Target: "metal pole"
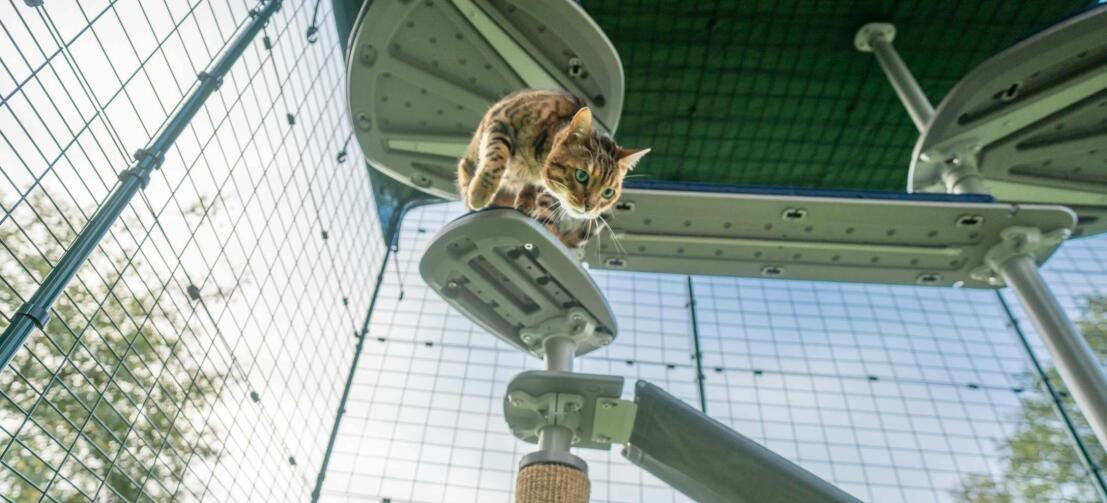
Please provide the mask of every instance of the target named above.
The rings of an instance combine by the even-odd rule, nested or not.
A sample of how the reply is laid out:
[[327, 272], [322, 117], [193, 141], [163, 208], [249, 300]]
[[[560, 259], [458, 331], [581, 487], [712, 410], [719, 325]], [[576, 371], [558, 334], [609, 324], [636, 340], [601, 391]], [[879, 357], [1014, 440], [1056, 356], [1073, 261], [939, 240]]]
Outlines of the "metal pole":
[[[376, 280], [365, 317], [358, 335], [358, 341], [355, 348], [350, 370], [348, 374], [332, 427], [332, 429], [317, 478], [315, 486], [311, 494], [312, 503], [319, 501], [323, 484], [336, 441], [342, 418], [346, 411], [346, 407], [366, 337], [368, 329], [383, 282], [383, 278], [387, 268], [389, 258], [393, 251], [394, 244], [386, 249]], [[391, 240], [395, 243], [395, 234]]]
[[1098, 461], [1089, 451], [1068, 412], [1063, 405], [1061, 398], [1048, 373], [1042, 365], [1021, 328], [1010, 307], [1000, 292], [995, 290], [996, 296], [1025, 354], [1030, 361], [1050, 398], [1052, 407], [1054, 411], [1064, 424], [1065, 430], [1077, 451], [1083, 464], [1088, 471], [1094, 482], [1094, 486], [1101, 502], [1107, 502], [1107, 482]]
[[198, 75], [198, 83], [177, 109], [158, 135], [144, 148], [135, 153], [135, 163], [120, 174], [121, 182], [85, 226], [70, 247], [28, 301], [20, 307], [12, 318], [11, 323], [0, 337], [0, 373], [5, 368], [35, 327], [44, 329], [49, 320], [49, 310], [80, 268], [136, 194], [148, 184], [150, 175], [163, 164], [165, 154], [212, 93], [220, 86], [222, 79], [246, 49], [274, 12], [279, 10], [282, 0], [267, 0], [262, 7], [250, 11], [250, 20], [208, 69]]
[[888, 23], [869, 23], [862, 27], [855, 37], [855, 48], [865, 52], [873, 52], [884, 73], [900, 99], [918, 130], [922, 132], [934, 114], [934, 110], [925, 94], [892, 45], [895, 34], [895, 27]]
[[693, 280], [691, 276], [686, 276], [688, 299], [688, 304], [691, 326], [691, 333], [693, 341], [695, 366], [697, 374], [696, 380], [698, 387], [700, 406], [701, 411], [706, 413], [706, 406], [705, 377], [702, 362], [702, 353], [700, 343], [696, 313], [696, 302], [694, 292]]
[[568, 337], [554, 336], [544, 340], [545, 361], [547, 365], [547, 370], [569, 372], [573, 371], [573, 361], [576, 349], [576, 345], [574, 341]]
[[1033, 258], [1028, 255], [1017, 255], [1001, 264], [998, 271], [1020, 300], [1053, 357], [1059, 372], [1101, 444], [1107, 446], [1107, 380], [1101, 364], [1077, 328], [1069, 318], [1040, 275]]

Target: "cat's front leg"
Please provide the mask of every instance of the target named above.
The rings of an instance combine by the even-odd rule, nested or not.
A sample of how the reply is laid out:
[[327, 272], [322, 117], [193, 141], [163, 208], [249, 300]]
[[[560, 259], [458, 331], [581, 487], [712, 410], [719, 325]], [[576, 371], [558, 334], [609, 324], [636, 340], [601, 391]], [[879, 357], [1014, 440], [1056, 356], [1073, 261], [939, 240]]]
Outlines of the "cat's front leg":
[[469, 207], [474, 210], [481, 209], [489, 205], [494, 196], [498, 191], [507, 165], [514, 148], [509, 128], [504, 122], [496, 121], [489, 128], [482, 138], [479, 155], [479, 159], [475, 175], [469, 185], [466, 200]]

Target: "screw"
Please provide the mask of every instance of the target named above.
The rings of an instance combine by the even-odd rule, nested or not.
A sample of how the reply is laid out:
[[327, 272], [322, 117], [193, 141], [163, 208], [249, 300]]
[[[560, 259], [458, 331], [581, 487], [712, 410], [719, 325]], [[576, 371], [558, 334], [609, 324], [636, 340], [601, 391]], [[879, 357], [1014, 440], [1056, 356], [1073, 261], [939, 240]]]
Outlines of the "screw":
[[606, 409], [610, 409], [615, 408], [617, 404], [614, 402], [605, 402], [602, 404], [602, 408]]
[[455, 289], [458, 287], [458, 283], [455, 281], [449, 281], [446, 286], [450, 289]]
[[534, 248], [533, 244], [529, 243], [525, 243], [523, 246], [524, 249], [528, 251], [532, 251]]
[[357, 115], [357, 124], [358, 128], [366, 131], [371, 129], [371, 121], [369, 117], [366, 113], [361, 113]]
[[523, 342], [528, 344], [532, 343], [534, 338], [529, 334], [522, 334], [521, 338]]
[[370, 45], [366, 45], [363, 49], [359, 57], [361, 63], [366, 66], [372, 66], [375, 62], [377, 55], [376, 49]]
[[596, 440], [601, 443], [609, 443], [611, 442], [611, 438], [605, 435], [596, 435]]

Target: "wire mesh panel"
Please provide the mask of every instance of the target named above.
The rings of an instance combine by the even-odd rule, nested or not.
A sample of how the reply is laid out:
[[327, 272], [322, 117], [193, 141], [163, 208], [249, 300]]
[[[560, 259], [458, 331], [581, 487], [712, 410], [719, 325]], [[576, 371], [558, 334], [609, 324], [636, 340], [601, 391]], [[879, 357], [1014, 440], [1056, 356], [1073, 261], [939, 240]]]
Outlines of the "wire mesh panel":
[[[10, 501], [151, 500], [304, 500], [312, 489], [383, 253], [364, 164], [357, 156], [338, 158], [351, 136], [343, 108], [342, 42], [332, 28], [328, 3], [286, 1], [233, 67], [173, 147], [140, 196], [134, 200], [55, 305], [47, 329], [33, 334], [0, 378], [0, 495]], [[250, 19], [254, 1], [69, 1], [0, 3], [0, 238], [0, 329], [8, 323], [133, 162], [132, 155], [164, 127], [207, 66]], [[315, 44], [304, 37], [312, 21], [320, 27]]]

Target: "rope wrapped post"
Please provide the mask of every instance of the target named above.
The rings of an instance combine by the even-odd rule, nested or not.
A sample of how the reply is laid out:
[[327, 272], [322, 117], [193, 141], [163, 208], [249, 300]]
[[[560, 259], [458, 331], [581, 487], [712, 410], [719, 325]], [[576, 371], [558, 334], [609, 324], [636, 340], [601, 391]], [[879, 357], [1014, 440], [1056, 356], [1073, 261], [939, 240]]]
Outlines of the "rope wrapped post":
[[35, 292], [17, 311], [0, 338], [0, 369], [7, 366], [34, 328], [44, 329], [49, 320], [49, 312], [54, 303], [137, 193], [148, 185], [152, 173], [162, 165], [166, 153], [205, 103], [208, 97], [220, 87], [223, 78], [230, 70], [273, 14], [280, 8], [282, 0], [266, 0], [261, 7], [250, 11], [250, 19], [208, 70], [200, 73], [197, 78], [198, 83], [155, 138], [144, 148], [138, 150], [134, 155], [135, 163], [120, 174], [120, 182], [78, 235], [76, 239]]
[[515, 498], [518, 503], [585, 503], [589, 501], [590, 487], [587, 473], [575, 467], [552, 463], [538, 463], [524, 467], [519, 471], [516, 483]]

